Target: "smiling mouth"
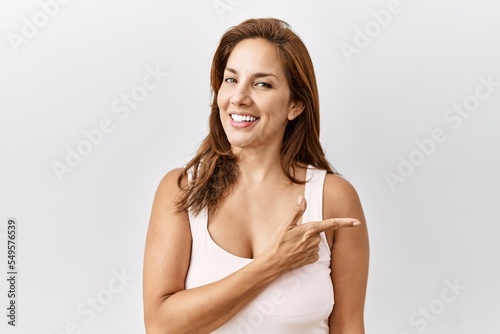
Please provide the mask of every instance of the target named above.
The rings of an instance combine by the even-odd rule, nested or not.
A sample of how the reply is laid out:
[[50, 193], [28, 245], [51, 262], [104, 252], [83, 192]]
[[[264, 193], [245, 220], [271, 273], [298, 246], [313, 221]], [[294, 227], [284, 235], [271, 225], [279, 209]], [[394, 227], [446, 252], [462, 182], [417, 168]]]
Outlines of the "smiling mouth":
[[230, 116], [234, 122], [239, 123], [250, 122], [254, 122], [258, 120], [259, 118], [257, 117], [245, 115], [231, 114]]

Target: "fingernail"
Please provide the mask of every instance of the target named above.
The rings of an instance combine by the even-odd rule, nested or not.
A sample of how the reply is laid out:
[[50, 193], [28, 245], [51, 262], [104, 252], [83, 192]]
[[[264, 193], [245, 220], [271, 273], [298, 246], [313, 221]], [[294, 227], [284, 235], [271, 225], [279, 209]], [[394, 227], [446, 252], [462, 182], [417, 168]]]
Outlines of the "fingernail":
[[302, 195], [301, 195], [298, 197], [297, 204], [301, 206], [303, 203], [304, 199]]
[[359, 221], [355, 221], [354, 223], [353, 221], [353, 226], [357, 226], [361, 224]]

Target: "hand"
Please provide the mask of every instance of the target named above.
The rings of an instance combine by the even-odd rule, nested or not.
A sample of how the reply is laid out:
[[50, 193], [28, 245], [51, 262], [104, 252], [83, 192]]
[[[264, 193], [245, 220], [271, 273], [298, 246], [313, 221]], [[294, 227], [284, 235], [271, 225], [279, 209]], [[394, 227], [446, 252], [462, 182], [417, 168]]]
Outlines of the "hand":
[[319, 245], [321, 240], [320, 233], [329, 230], [335, 230], [339, 228], [359, 226], [361, 223], [357, 219], [349, 218], [336, 218], [302, 224], [298, 223], [306, 208], [306, 199], [300, 195], [289, 220], [280, 225], [273, 235], [267, 247], [263, 253], [268, 255], [273, 264], [273, 268], [281, 275], [287, 272], [315, 262], [319, 259]]

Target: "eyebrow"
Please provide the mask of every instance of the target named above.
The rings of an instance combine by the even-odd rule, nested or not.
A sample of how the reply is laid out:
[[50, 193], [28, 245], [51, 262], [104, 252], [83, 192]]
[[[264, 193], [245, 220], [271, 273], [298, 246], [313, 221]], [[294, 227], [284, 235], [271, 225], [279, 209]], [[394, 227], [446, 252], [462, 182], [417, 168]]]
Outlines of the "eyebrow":
[[[252, 75], [252, 77], [256, 78], [260, 78], [272, 76], [276, 78], [279, 82], [280, 80], [275, 74], [271, 73], [257, 72]], [[238, 73], [235, 69], [227, 67], [226, 66], [225, 70], [235, 74], [239, 74]]]

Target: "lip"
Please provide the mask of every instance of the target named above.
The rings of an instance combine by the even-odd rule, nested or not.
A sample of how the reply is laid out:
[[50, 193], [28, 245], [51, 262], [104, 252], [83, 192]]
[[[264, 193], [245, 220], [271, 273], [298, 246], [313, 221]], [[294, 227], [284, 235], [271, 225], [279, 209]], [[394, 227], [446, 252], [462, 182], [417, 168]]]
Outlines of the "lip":
[[[240, 112], [230, 112], [228, 113], [229, 119], [229, 121], [232, 126], [238, 128], [247, 128], [252, 126], [259, 122], [260, 118], [250, 113]], [[232, 114], [243, 116], [248, 116], [257, 118], [257, 120], [249, 122], [236, 122], [232, 119], [231, 115], [234, 115]]]

